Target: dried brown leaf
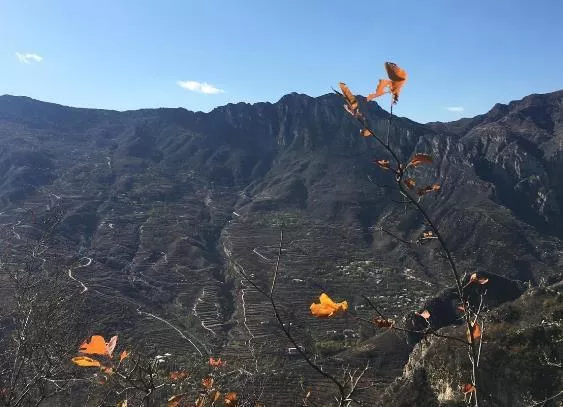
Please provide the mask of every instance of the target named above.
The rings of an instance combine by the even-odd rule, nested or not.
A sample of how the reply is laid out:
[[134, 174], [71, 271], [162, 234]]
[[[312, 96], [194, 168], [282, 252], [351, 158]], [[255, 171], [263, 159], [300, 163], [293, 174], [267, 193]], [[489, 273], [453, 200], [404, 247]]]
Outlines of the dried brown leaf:
[[413, 189], [416, 185], [416, 181], [412, 178], [408, 178], [404, 180], [404, 183], [409, 189]]
[[410, 161], [408, 165], [415, 167], [416, 167], [423, 164], [431, 164], [433, 163], [433, 159], [431, 155], [422, 153], [416, 153]]
[[390, 168], [390, 164], [389, 160], [376, 160], [375, 163], [376, 164], [380, 167], [387, 170]]

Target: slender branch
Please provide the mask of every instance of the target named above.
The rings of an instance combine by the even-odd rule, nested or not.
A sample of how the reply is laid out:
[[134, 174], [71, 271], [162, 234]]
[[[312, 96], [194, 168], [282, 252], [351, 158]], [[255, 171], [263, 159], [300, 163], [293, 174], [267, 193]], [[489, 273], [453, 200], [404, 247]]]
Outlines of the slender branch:
[[[388, 120], [387, 127], [387, 142], [383, 142], [375, 133], [369, 124], [367, 119], [364, 115], [360, 114], [354, 116], [362, 127], [369, 132], [384, 149], [392, 156], [396, 163], [395, 176], [395, 181], [400, 192], [422, 215], [438, 240], [449, 264], [456, 287], [460, 301], [464, 302], [463, 288], [461, 282], [461, 278], [452, 255], [446, 243], [437, 226], [421, 204], [419, 199], [415, 198], [403, 184], [403, 177], [408, 166], [402, 166], [401, 161], [398, 155], [389, 145], [389, 137], [391, 126], [393, 102], [391, 104], [391, 113]], [[469, 333], [469, 344], [472, 360], [474, 375], [474, 384], [477, 389], [477, 380], [475, 363], [477, 363], [479, 350], [477, 348], [476, 338], [474, 336], [473, 326], [470, 317], [469, 312], [465, 310], [464, 315], [465, 322]], [[478, 407], [478, 397], [475, 389], [475, 397], [474, 406]]]
[[280, 239], [278, 249], [277, 258], [269, 293], [257, 285], [242, 268], [235, 268], [236, 271], [253, 287], [260, 293], [268, 299], [274, 312], [274, 315], [280, 327], [285, 335], [308, 365], [310, 366], [321, 375], [336, 385], [339, 390], [342, 400], [345, 393], [345, 387], [333, 376], [323, 370], [307, 355], [292, 335], [289, 329], [285, 324], [282, 318], [273, 295], [275, 291], [275, 287], [277, 280], [283, 247], [283, 228], [280, 232]]
[[530, 407], [536, 407], [544, 404], [548, 401], [553, 400], [557, 398], [562, 395], [563, 395], [563, 390], [560, 391], [560, 392], [543, 400], [539, 402], [537, 402], [529, 406]]
[[390, 131], [391, 125], [390, 125], [392, 120], [393, 114], [393, 103], [391, 103], [390, 108], [389, 124], [387, 128], [387, 134], [386, 145], [389, 146], [389, 141]]
[[[416, 334], [431, 335], [442, 338], [459, 342], [467, 346], [467, 341], [457, 337], [452, 336], [439, 333], [433, 329], [417, 330], [410, 329], [397, 326], [394, 324], [388, 328], [391, 329], [403, 332]], [[354, 317], [359, 321], [369, 324], [371, 326], [376, 325], [371, 321], [367, 319], [360, 317]], [[388, 318], [382, 317], [386, 320]]]
[[387, 319], [378, 309], [373, 303], [366, 295], [362, 295], [362, 296], [370, 306], [381, 318], [386, 319]]
[[270, 297], [273, 297], [275, 287], [278, 273], [279, 269], [280, 262], [283, 245], [283, 229], [280, 229], [280, 234], [278, 252], [276, 263], [273, 276], [270, 291]]
[[392, 232], [386, 229], [382, 228], [380, 230], [386, 233], [394, 238], [399, 241], [408, 245], [410, 245], [413, 243], [410, 241], [408, 241], [398, 236]]
[[[198, 352], [200, 356], [204, 356], [200, 349], [196, 346], [194, 342], [184, 334], [181, 330], [176, 327], [171, 323], [163, 318], [148, 312], [141, 311], [140, 309], [137, 309], [137, 313], [139, 314], [148, 316], [164, 323], [170, 327], [177, 332], [180, 336], [191, 344], [194, 349]], [[205, 347], [204, 345], [200, 343], [201, 345]], [[208, 354], [209, 352], [205, 349]]]

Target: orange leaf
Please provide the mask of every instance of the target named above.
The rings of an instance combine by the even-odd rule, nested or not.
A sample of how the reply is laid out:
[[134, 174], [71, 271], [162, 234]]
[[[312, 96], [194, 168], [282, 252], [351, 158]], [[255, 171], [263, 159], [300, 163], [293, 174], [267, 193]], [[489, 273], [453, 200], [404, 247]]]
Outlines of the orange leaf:
[[433, 162], [433, 157], [428, 154], [418, 153], [414, 155], [414, 156], [411, 160], [408, 165], [413, 165], [411, 166], [416, 167], [422, 164], [432, 164]]
[[84, 367], [100, 367], [101, 363], [97, 360], [84, 356], [79, 356], [71, 359], [73, 363], [74, 363], [79, 366]]
[[418, 315], [427, 320], [429, 319], [431, 315], [429, 311], [427, 310], [422, 311], [421, 313], [417, 313]]
[[389, 79], [394, 82], [406, 81], [408, 77], [407, 72], [394, 63], [390, 62], [386, 62], [385, 64], [385, 68], [387, 72]]
[[429, 231], [427, 232], [423, 232], [423, 238], [428, 239], [436, 238], [435, 237], [433, 233], [433, 231]]
[[224, 364], [226, 363], [222, 361], [221, 358], [215, 359], [212, 357], [210, 357], [209, 360], [209, 365], [213, 367], [218, 367], [226, 365]]
[[391, 81], [390, 87], [393, 98], [393, 104], [398, 103], [399, 95], [407, 79], [407, 75], [406, 71], [401, 68], [394, 63], [390, 62], [386, 62], [385, 66], [388, 76]]
[[464, 384], [462, 387], [462, 391], [464, 394], [468, 394], [475, 391], [476, 389], [474, 385], [472, 384]]
[[326, 293], [322, 293], [319, 298], [320, 303], [318, 304], [314, 303], [310, 305], [310, 310], [313, 316], [320, 318], [326, 318], [330, 317], [335, 316], [340, 313], [347, 311], [348, 307], [347, 300], [336, 304]]
[[130, 353], [127, 351], [125, 350], [120, 353], [120, 357], [119, 358], [121, 363], [125, 358], [129, 357]]
[[390, 328], [394, 325], [394, 321], [389, 319], [386, 319], [379, 317], [373, 319], [373, 324], [378, 327], [381, 328]]
[[359, 107], [356, 97], [352, 93], [349, 89], [344, 83], [340, 82], [340, 87], [343, 93], [342, 95], [347, 103], [344, 106], [345, 110], [353, 116], [357, 118], [362, 116]]
[[360, 133], [361, 133], [361, 135], [365, 137], [369, 137], [373, 135], [372, 131], [368, 129], [362, 129]]
[[471, 335], [469, 328], [467, 330], [467, 338], [469, 343], [473, 342], [481, 337], [481, 329], [478, 323], [476, 321], [475, 323], [471, 323], [471, 329], [473, 336], [473, 340], [472, 342]]
[[352, 93], [345, 83], [341, 82], [340, 81], [339, 85], [342, 91], [344, 97], [348, 105], [351, 110], [356, 110], [358, 107], [358, 103], [356, 98]]
[[417, 195], [422, 196], [429, 192], [438, 191], [442, 188], [441, 187], [439, 184], [433, 184], [422, 188], [419, 188], [417, 191]]
[[225, 395], [224, 402], [225, 406], [237, 406], [238, 402], [237, 393], [233, 392], [230, 392]]
[[80, 353], [89, 354], [108, 355], [106, 344], [104, 337], [99, 335], [93, 335], [89, 341], [84, 341], [80, 346], [79, 351]]
[[375, 92], [370, 94], [367, 96], [367, 100], [370, 101], [376, 98], [385, 94], [386, 92], [386, 88], [392, 86], [392, 81], [384, 79], [380, 79], [379, 81]]
[[390, 168], [390, 164], [389, 160], [378, 160], [374, 162], [380, 167], [384, 169], [388, 169]]
[[212, 388], [214, 381], [215, 380], [211, 377], [207, 377], [203, 379], [202, 379], [201, 383], [204, 388], [209, 390], [210, 389]]
[[409, 178], [405, 180], [404, 181], [405, 185], [410, 189], [413, 189], [415, 187], [416, 183], [416, 182], [413, 178]]
[[169, 373], [169, 379], [173, 381], [177, 381], [186, 379], [187, 378], [189, 374], [185, 371], [174, 371]]
[[80, 345], [79, 350], [80, 353], [89, 354], [94, 354], [107, 356], [111, 358], [116, 345], [118, 337], [117, 336], [113, 336], [108, 343], [106, 343], [104, 337], [100, 335], [93, 335], [89, 341], [85, 341]]
[[489, 280], [488, 278], [479, 278], [477, 274], [478, 273], [473, 273], [470, 277], [470, 283], [477, 283], [482, 285], [486, 284]]

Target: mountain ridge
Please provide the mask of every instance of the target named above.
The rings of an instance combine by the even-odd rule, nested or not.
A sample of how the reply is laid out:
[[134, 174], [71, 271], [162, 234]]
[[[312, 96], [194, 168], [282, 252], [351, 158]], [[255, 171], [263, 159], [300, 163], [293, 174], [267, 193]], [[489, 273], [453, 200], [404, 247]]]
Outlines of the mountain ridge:
[[[424, 228], [422, 219], [394, 202], [397, 198], [388, 191], [389, 174], [372, 165], [373, 160], [387, 158], [370, 139], [361, 137], [354, 121], [343, 111], [341, 98], [331, 93], [317, 98], [291, 93], [275, 103], [229, 104], [205, 113], [176, 108], [146, 109], [123, 112], [66, 107], [29, 100], [0, 97], [0, 233], [8, 250], [6, 262], [20, 262], [26, 242], [39, 242], [49, 229], [49, 252], [56, 257], [62, 277], [84, 257], [92, 259], [91, 265], [78, 271], [82, 282], [108, 300], [100, 305], [90, 293], [92, 312], [105, 313], [107, 325], [131, 338], [140, 337], [173, 354], [187, 347], [157, 322], [137, 314], [139, 309], [162, 316], [199, 336], [212, 352], [250, 364], [252, 357], [245, 345], [251, 332], [269, 360], [284, 360], [283, 350], [290, 345], [275, 333], [267, 301], [248, 291], [236, 270], [244, 270], [262, 283], [269, 280], [281, 226], [287, 238], [277, 291], [284, 300], [284, 316], [294, 321], [296, 336], [327, 359], [365, 341], [378, 340], [349, 320], [334, 321], [330, 329], [352, 329], [358, 336], [356, 342], [324, 338], [328, 325], [310, 318], [307, 307], [322, 289], [349, 301], [352, 314], [370, 319], [360, 294], [376, 296], [386, 314], [396, 317], [421, 306], [449, 287], [449, 272], [437, 248], [406, 245], [381, 231], [389, 228], [406, 241], [415, 241]], [[462, 269], [468, 273], [487, 272], [520, 285], [558, 282], [561, 278], [563, 185], [559, 179], [562, 169], [563, 90], [496, 107], [476, 120], [426, 125], [393, 115], [388, 140], [405, 160], [420, 151], [434, 156], [435, 165], [415, 172], [421, 183], [439, 182], [443, 187], [438, 195], [424, 198]], [[394, 379], [409, 356], [403, 347], [395, 349], [390, 360], [383, 351], [370, 354], [369, 364], [391, 366], [380, 373], [383, 387]], [[377, 105], [359, 98], [377, 133], [386, 135], [389, 114]], [[296, 372], [314, 380], [306, 365], [289, 361]], [[491, 306], [500, 300], [491, 296]]]
[[[217, 106], [208, 112], [198, 111], [191, 110], [181, 106], [175, 107], [160, 107], [150, 108], [128, 109], [123, 110], [100, 108], [96, 108], [78, 107], [55, 102], [49, 102], [27, 96], [21, 95], [6, 94], [0, 95], [0, 100], [19, 99], [42, 103], [67, 108], [80, 110], [81, 109], [85, 110], [115, 112], [123, 113], [128, 112], [159, 110], [184, 110], [194, 113], [209, 114], [214, 110], [233, 105], [240, 105], [251, 106], [264, 104], [268, 105], [277, 104], [285, 98], [293, 96], [305, 97], [312, 99], [316, 99], [334, 95], [331, 92], [317, 96], [311, 96], [307, 94], [298, 92], [292, 92], [281, 96], [276, 102], [262, 101], [252, 103], [243, 101], [237, 102], [230, 102], [224, 105]], [[503, 110], [513, 105], [531, 98], [542, 97], [553, 95], [553, 97], [560, 97], [563, 90], [554, 90], [554, 91], [542, 93], [534, 93], [524, 96], [520, 99], [513, 100], [505, 104], [501, 103], [497, 103], [490, 109], [486, 112], [472, 117], [466, 117], [449, 121], [440, 121], [416, 122], [424, 125], [432, 125], [440, 123], [445, 124], [452, 124], [463, 121], [471, 120], [485, 116], [498, 110]], [[365, 99], [365, 95], [357, 94], [358, 97]]]

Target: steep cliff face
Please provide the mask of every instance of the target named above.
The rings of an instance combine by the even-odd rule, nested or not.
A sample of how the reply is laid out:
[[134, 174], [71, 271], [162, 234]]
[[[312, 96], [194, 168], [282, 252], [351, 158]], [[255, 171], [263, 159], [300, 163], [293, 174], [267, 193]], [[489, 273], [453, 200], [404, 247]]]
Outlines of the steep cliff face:
[[561, 237], [563, 222], [561, 211], [563, 192], [560, 174], [563, 168], [563, 114], [562, 105], [563, 91], [545, 95], [531, 95], [519, 101], [514, 101], [507, 105], [498, 104], [488, 113], [473, 119], [444, 124], [429, 124], [435, 129], [458, 136], [461, 144], [475, 167], [475, 173], [480, 178], [495, 185], [494, 201], [511, 209], [518, 217], [532, 225], [544, 233], [549, 233]]
[[[397, 232], [406, 240], [416, 240], [423, 227], [422, 219], [394, 202], [399, 198], [388, 191], [389, 174], [373, 166], [372, 160], [387, 158], [372, 140], [359, 136], [357, 127], [342, 109], [342, 101], [333, 94], [317, 98], [291, 93], [276, 103], [230, 104], [204, 114], [176, 108], [122, 112], [70, 108], [12, 96], [0, 96], [0, 205], [1, 230], [7, 256], [19, 257], [25, 245], [49, 235], [48, 252], [57, 252], [61, 273], [74, 268], [81, 281], [90, 287], [92, 312], [107, 314], [106, 323], [131, 336], [139, 336], [164, 349], [187, 351], [183, 340], [171, 337], [167, 327], [138, 310], [162, 317], [200, 338], [201, 347], [251, 364], [258, 353], [268, 360], [285, 360], [284, 349], [289, 345], [278, 335], [267, 303], [242, 283], [234, 268], [242, 268], [263, 283], [270, 279], [281, 225], [286, 237], [277, 292], [286, 305], [284, 316], [294, 322], [296, 335], [327, 358], [349, 350], [364, 340], [371, 340], [372, 332], [360, 329], [352, 318], [329, 324], [309, 318], [308, 305], [324, 289], [350, 301], [351, 314], [370, 318], [360, 294], [375, 296], [387, 313], [399, 316], [418, 307], [450, 285], [449, 272], [435, 248], [406, 245], [379, 231], [384, 228]], [[512, 280], [514, 284], [560, 281], [562, 266], [562, 137], [563, 91], [545, 95], [533, 95], [508, 105], [498, 105], [485, 115], [450, 123], [420, 124], [394, 116], [388, 138], [404, 159], [419, 151], [434, 155], [435, 165], [418, 173], [420, 180], [442, 184], [440, 195], [424, 198], [464, 272], [486, 272]], [[381, 383], [389, 383], [401, 369], [411, 346], [394, 348], [389, 342], [390, 356], [374, 353], [373, 360], [383, 367]], [[365, 108], [378, 134], [386, 134], [388, 114], [372, 102]], [[313, 379], [308, 367], [289, 363], [295, 371]], [[501, 289], [497, 298], [509, 299]], [[353, 330], [352, 341], [343, 331]]]
[[[532, 405], [559, 406], [562, 398], [563, 375], [561, 369], [561, 360], [563, 353], [561, 319], [563, 315], [563, 298], [560, 292], [561, 284], [554, 286], [529, 290], [516, 300], [505, 304], [488, 313], [483, 333], [483, 344], [480, 362], [480, 406], [528, 406]], [[433, 337], [423, 341], [414, 348], [404, 369], [403, 375], [388, 388], [381, 404], [387, 406], [463, 406], [463, 394], [460, 389], [460, 383], [466, 383], [471, 368], [464, 347], [442, 338]], [[463, 336], [463, 327], [442, 329], [441, 334]]]

